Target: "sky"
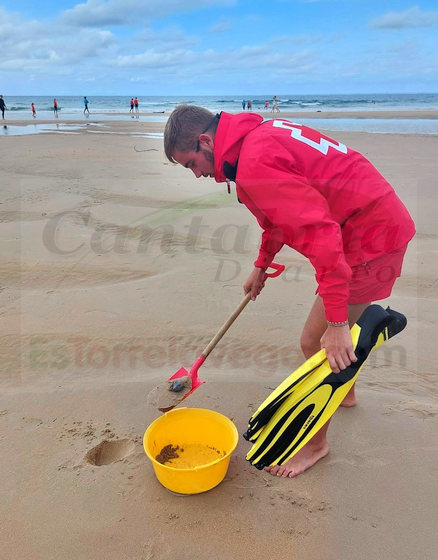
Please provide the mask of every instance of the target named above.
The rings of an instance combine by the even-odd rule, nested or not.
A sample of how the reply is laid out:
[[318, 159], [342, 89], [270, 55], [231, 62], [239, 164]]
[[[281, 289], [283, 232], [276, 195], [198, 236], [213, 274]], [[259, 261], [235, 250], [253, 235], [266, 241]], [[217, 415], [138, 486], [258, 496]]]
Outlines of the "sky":
[[436, 0], [379, 0], [136, 0], [87, 0], [78, 3], [73, 0], [2, 0], [0, 10], [0, 93], [10, 95], [131, 95], [134, 88], [137, 95], [237, 95], [281, 93], [305, 94], [358, 93], [438, 93], [438, 4]]

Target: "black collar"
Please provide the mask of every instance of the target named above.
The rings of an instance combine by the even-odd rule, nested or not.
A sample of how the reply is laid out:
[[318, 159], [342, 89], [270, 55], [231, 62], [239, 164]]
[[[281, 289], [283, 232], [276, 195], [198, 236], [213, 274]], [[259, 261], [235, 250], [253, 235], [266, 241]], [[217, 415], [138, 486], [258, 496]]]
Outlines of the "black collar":
[[[223, 165], [223, 172], [227, 180], [234, 181], [235, 183], [237, 173], [237, 169], [238, 161], [237, 161], [235, 166], [232, 166], [229, 162], [225, 161]], [[243, 204], [237, 195], [236, 195], [239, 203]]]

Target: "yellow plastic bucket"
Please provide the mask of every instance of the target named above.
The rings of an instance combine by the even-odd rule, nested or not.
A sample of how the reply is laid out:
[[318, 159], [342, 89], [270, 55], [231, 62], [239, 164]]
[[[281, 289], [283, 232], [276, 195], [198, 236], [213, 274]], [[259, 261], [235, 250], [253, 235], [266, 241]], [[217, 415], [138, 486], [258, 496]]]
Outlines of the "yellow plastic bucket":
[[[145, 453], [152, 462], [155, 473], [160, 483], [169, 490], [182, 494], [195, 494], [207, 491], [218, 485], [225, 478], [231, 455], [238, 443], [238, 432], [233, 422], [223, 415], [214, 411], [196, 408], [192, 409], [184, 408], [178, 408], [166, 413], [151, 424], [145, 432], [143, 442]], [[177, 458], [163, 464], [155, 459], [165, 447], [170, 445], [176, 450]]]

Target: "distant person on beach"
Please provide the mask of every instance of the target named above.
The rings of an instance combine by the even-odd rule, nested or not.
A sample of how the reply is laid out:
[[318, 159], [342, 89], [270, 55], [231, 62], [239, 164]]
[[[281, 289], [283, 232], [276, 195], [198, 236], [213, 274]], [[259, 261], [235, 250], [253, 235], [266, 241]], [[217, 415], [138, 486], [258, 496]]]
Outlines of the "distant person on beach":
[[87, 112], [89, 115], [89, 111], [88, 106], [89, 102], [86, 96], [84, 96], [84, 115]]
[[130, 105], [130, 112], [132, 113], [134, 110], [134, 100], [135, 99], [131, 98]]
[[4, 116], [5, 111], [7, 108], [5, 104], [5, 102], [3, 98], [3, 95], [0, 95], [0, 110], [2, 114], [2, 119], [6, 118]]
[[32, 101], [31, 106], [32, 115], [35, 119], [36, 115], [36, 111], [34, 103]]
[[[235, 181], [237, 198], [254, 215], [263, 231], [258, 255], [253, 270], [242, 288], [254, 301], [264, 288], [265, 272], [284, 245], [290, 247], [307, 258], [314, 269], [318, 295], [312, 306], [301, 336], [301, 348], [306, 360], [324, 348], [333, 374], [338, 374], [356, 361], [350, 329], [371, 303], [389, 297], [396, 279], [400, 276], [407, 245], [415, 233], [415, 226], [407, 210], [389, 183], [365, 157], [356, 151], [316, 130], [280, 117], [267, 120], [258, 113], [230, 114], [223, 111], [215, 115], [203, 107], [180, 105], [170, 115], [164, 130], [164, 151], [169, 160], [191, 170], [196, 177], [212, 177], [218, 183]], [[293, 457], [283, 464], [264, 468], [272, 475], [292, 478], [307, 470], [328, 454], [327, 422]], [[354, 384], [342, 402], [344, 407], [353, 407], [357, 403]], [[284, 306], [290, 317], [290, 298], [286, 297]], [[348, 429], [349, 422], [342, 417], [338, 420]]]
[[277, 96], [274, 96], [273, 101], [273, 105], [271, 109], [271, 112], [280, 112], [280, 110], [278, 106], [278, 101]]
[[264, 107], [266, 111], [269, 109], [269, 101], [265, 101], [265, 105]]
[[53, 102], [53, 106], [54, 116], [58, 117], [58, 104], [56, 98], [54, 98]]
[[242, 109], [245, 110], [246, 106], [246, 102], [244, 99], [242, 102]]
[[252, 102], [248, 100], [247, 103], [247, 107], [248, 111], [252, 111]]
[[139, 104], [138, 99], [139, 98], [135, 97], [134, 102], [135, 112], [138, 113], [139, 111]]

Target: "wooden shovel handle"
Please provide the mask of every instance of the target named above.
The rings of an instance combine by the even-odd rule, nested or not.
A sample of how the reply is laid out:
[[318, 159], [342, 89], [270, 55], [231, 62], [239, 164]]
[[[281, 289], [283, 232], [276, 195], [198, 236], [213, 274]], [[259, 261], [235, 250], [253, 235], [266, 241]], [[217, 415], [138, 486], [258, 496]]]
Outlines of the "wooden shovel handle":
[[209, 357], [208, 356], [231, 326], [236, 319], [247, 305], [251, 299], [251, 292], [248, 292], [235, 310], [204, 350], [201, 355], [205, 358]]
[[[251, 299], [251, 292], [248, 292], [233, 313], [221, 328], [204, 350], [201, 355], [203, 358], [207, 358], [208, 356], [218, 343], [233, 323], [249, 302]], [[265, 272], [264, 279], [277, 277], [285, 270], [285, 266], [278, 263], [272, 262], [268, 268], [272, 268], [276, 271], [272, 273]]]

